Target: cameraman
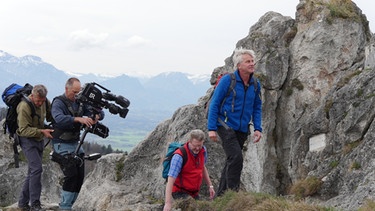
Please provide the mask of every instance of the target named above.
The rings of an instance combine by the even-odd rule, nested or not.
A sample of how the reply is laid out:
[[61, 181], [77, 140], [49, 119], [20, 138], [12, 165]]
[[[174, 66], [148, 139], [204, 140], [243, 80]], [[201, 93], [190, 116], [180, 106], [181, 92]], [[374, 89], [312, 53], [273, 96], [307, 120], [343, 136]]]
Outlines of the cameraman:
[[60, 165], [64, 175], [64, 179], [62, 187], [61, 200], [58, 207], [62, 210], [71, 210], [74, 203], [77, 198], [84, 180], [84, 152], [81, 147], [78, 154], [79, 158], [74, 158], [71, 156], [75, 151], [79, 144], [80, 136], [80, 130], [85, 126], [90, 127], [104, 118], [104, 111], [98, 111], [93, 120], [92, 115], [93, 111], [89, 105], [83, 104], [76, 101], [76, 95], [81, 91], [81, 84], [79, 79], [73, 77], [68, 79], [65, 85], [65, 94], [58, 96], [53, 100], [51, 112], [54, 120], [54, 131], [52, 140], [54, 151], [64, 156], [71, 161]]

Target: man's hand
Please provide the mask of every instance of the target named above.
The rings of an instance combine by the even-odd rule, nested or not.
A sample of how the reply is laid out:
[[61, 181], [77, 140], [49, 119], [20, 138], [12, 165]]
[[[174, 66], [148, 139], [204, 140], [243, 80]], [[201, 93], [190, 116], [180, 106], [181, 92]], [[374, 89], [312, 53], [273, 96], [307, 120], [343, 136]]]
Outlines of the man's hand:
[[91, 119], [93, 118], [87, 117], [75, 117], [75, 120], [82, 124], [87, 126], [90, 127], [93, 125], [98, 121], [96, 120]]
[[215, 191], [213, 186], [209, 186], [210, 198], [212, 200], [213, 200], [215, 195]]
[[163, 211], [170, 211], [172, 207], [172, 203], [170, 202], [166, 202], [164, 206], [164, 207]]
[[50, 134], [55, 131], [52, 129], [42, 129], [41, 131], [44, 136], [45, 137], [51, 139], [54, 137]]
[[215, 142], [217, 142], [218, 141], [218, 137], [216, 131], [209, 131], [208, 134], [209, 138]]
[[262, 133], [260, 131], [256, 130], [254, 133], [253, 142], [255, 143], [259, 142], [262, 136]]

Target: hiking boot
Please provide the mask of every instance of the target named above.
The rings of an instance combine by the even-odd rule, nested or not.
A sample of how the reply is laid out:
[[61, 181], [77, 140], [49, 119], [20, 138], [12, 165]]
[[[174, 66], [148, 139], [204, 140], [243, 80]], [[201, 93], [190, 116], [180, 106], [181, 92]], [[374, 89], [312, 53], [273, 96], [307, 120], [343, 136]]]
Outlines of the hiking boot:
[[36, 205], [32, 205], [30, 209], [30, 211], [43, 211], [43, 209], [42, 209], [40, 204], [34, 204]]
[[22, 211], [30, 211], [30, 206], [27, 204], [25, 205], [17, 207]]

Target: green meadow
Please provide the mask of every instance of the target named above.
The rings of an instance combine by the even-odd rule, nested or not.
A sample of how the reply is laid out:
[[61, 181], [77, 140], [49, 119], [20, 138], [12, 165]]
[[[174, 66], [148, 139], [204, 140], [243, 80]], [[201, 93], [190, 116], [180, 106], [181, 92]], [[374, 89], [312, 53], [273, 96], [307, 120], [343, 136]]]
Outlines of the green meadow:
[[98, 144], [106, 146], [110, 145], [113, 150], [121, 150], [121, 151], [130, 153], [131, 150], [140, 142], [145, 139], [146, 136], [150, 131], [135, 129], [127, 128], [129, 129], [118, 131], [110, 131], [110, 133], [108, 137], [104, 139], [89, 133], [85, 139], [91, 142], [95, 142]]

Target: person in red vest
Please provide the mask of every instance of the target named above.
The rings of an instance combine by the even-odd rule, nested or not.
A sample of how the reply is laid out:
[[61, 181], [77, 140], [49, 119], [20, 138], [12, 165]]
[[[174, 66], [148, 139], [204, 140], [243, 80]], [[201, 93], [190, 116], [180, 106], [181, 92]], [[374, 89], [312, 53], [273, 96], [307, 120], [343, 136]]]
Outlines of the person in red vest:
[[210, 196], [212, 200], [215, 194], [214, 188], [212, 184], [205, 164], [207, 160], [207, 148], [203, 145], [205, 137], [205, 133], [201, 130], [197, 129], [191, 131], [189, 139], [184, 146], [187, 156], [187, 160], [183, 166], [183, 160], [182, 151], [179, 149], [176, 150], [172, 158], [168, 175], [167, 183], [165, 193], [165, 202], [164, 211], [168, 211], [171, 210], [172, 204], [172, 200], [175, 199], [191, 197], [195, 199], [199, 199], [199, 192], [203, 179], [209, 188]]

